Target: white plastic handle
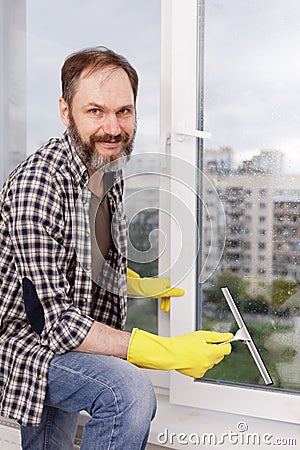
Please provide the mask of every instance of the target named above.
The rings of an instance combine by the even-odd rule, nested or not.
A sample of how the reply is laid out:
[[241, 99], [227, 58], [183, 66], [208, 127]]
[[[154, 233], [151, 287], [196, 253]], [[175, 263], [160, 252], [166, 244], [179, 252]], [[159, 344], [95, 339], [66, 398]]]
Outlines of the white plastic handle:
[[181, 125], [178, 125], [176, 133], [177, 135], [177, 140], [179, 141], [183, 141], [185, 136], [190, 136], [205, 139], [210, 139], [212, 136], [213, 135], [209, 132], [204, 131], [200, 130], [188, 130], [184, 125], [180, 124]]

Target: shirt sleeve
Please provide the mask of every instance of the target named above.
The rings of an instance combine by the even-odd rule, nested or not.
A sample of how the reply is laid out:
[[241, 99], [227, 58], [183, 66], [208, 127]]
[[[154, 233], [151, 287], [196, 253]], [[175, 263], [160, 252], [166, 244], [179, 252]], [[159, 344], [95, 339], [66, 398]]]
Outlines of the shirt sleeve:
[[9, 202], [8, 227], [11, 240], [13, 245], [15, 265], [22, 289], [26, 317], [33, 331], [39, 335], [41, 345], [47, 346], [56, 354], [61, 354], [78, 347], [84, 339], [93, 323], [93, 319], [81, 313], [80, 309], [74, 306], [73, 299], [69, 297], [70, 287], [67, 277], [68, 261], [65, 245], [65, 224], [64, 209], [67, 203], [62, 199], [65, 195], [55, 180], [48, 174], [41, 171], [29, 172], [25, 173], [13, 183], [9, 193]]

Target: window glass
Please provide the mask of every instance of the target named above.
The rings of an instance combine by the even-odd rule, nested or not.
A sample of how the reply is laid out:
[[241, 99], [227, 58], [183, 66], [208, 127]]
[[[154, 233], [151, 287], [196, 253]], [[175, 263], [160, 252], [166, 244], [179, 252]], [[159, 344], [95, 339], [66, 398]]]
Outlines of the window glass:
[[25, 0], [17, 1], [0, 1], [0, 8], [0, 100], [0, 187], [4, 183], [10, 172], [25, 158], [26, 154], [26, 73], [25, 69], [26, 59], [26, 23]]
[[[218, 220], [226, 220], [225, 234], [219, 237], [225, 244], [221, 260], [210, 277], [200, 287], [201, 316], [198, 323], [202, 328], [236, 332], [237, 326], [219, 288], [227, 286], [235, 299], [277, 389], [296, 391], [300, 389], [299, 373], [300, 353], [299, 335], [300, 323], [300, 214], [300, 143], [299, 124], [300, 80], [299, 73], [300, 32], [299, 23], [300, 5], [298, 1], [261, 0], [206, 0], [205, 4], [204, 37], [204, 122], [205, 130], [212, 132], [212, 139], [204, 142], [202, 169], [215, 186], [224, 209], [224, 218], [202, 216], [202, 221], [211, 225], [203, 228], [203, 243], [210, 241], [205, 229], [218, 229]], [[205, 374], [208, 379], [255, 385], [265, 385], [247, 347], [241, 342], [232, 343], [233, 355]], [[203, 244], [202, 255], [208, 251]]]
[[[151, 231], [157, 227], [158, 215], [158, 185], [142, 190], [142, 179], [138, 174], [149, 171], [154, 158], [144, 158], [147, 152], [159, 152], [159, 103], [160, 81], [160, 0], [156, 0], [149, 2], [113, 0], [88, 0], [83, 2], [78, 0], [27, 0], [27, 91], [28, 95], [27, 110], [27, 154], [31, 153], [50, 138], [62, 134], [64, 127], [59, 117], [58, 102], [60, 94], [60, 70], [65, 57], [69, 54], [83, 48], [104, 45], [124, 55], [138, 71], [140, 83], [137, 107], [138, 125], [134, 154], [125, 174], [125, 178], [131, 174], [125, 204], [130, 223], [129, 235], [131, 240], [129, 255], [129, 266], [141, 275], [152, 276], [156, 275], [158, 270], [157, 258], [154, 254], [158, 247], [156, 235], [152, 233], [153, 254], [151, 261], [144, 262], [142, 257], [137, 261], [134, 256], [135, 249], [145, 252]], [[128, 316], [127, 327], [137, 326], [153, 331], [157, 331], [157, 300], [137, 298], [128, 300]]]

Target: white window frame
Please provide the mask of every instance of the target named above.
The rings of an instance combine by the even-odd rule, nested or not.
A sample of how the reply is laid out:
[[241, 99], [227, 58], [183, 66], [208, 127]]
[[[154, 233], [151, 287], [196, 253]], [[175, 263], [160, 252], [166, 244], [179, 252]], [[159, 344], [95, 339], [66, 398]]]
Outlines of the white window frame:
[[[170, 152], [172, 156], [178, 157], [196, 165], [197, 149], [197, 139], [190, 136], [178, 139], [177, 128], [183, 124], [190, 130], [197, 130], [197, 79], [198, 25], [198, 7], [197, 0], [184, 1], [180, 0], [163, 0], [162, 7], [162, 101], [161, 121], [162, 152]], [[201, 408], [205, 409], [294, 423], [300, 423], [299, 406], [299, 395], [275, 390], [269, 387], [263, 388], [245, 387], [234, 385], [217, 384], [207, 381], [197, 381], [173, 371], [169, 374], [170, 378], [170, 402], [174, 404]], [[166, 323], [166, 318], [159, 320], [159, 333], [166, 335], [179, 335], [196, 329], [196, 286], [197, 274], [194, 262], [195, 255], [191, 255], [191, 269], [180, 285], [185, 291], [185, 298], [173, 301], [170, 316], [170, 328]], [[192, 191], [181, 191], [178, 185], [171, 180], [170, 184], [172, 195], [179, 195], [196, 218], [196, 202]], [[171, 268], [170, 273], [171, 279], [179, 279], [178, 268]], [[172, 243], [173, 225], [169, 224], [169, 230], [165, 224], [165, 232], [169, 233], [169, 239]], [[192, 243], [191, 248], [196, 248], [195, 236], [191, 236]], [[161, 267], [166, 267], [167, 261], [162, 258]], [[170, 261], [175, 257], [170, 246]], [[171, 146], [165, 145], [170, 134]], [[171, 215], [176, 213], [170, 204]]]

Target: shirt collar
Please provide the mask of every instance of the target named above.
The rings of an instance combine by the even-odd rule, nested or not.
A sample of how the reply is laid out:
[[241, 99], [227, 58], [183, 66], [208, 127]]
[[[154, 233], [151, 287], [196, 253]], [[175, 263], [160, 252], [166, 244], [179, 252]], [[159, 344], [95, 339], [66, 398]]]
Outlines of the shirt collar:
[[87, 168], [84, 164], [76, 151], [74, 146], [72, 144], [70, 136], [67, 129], [62, 136], [62, 143], [66, 151], [69, 160], [70, 166], [71, 171], [77, 183], [82, 187], [88, 183], [90, 177]]

